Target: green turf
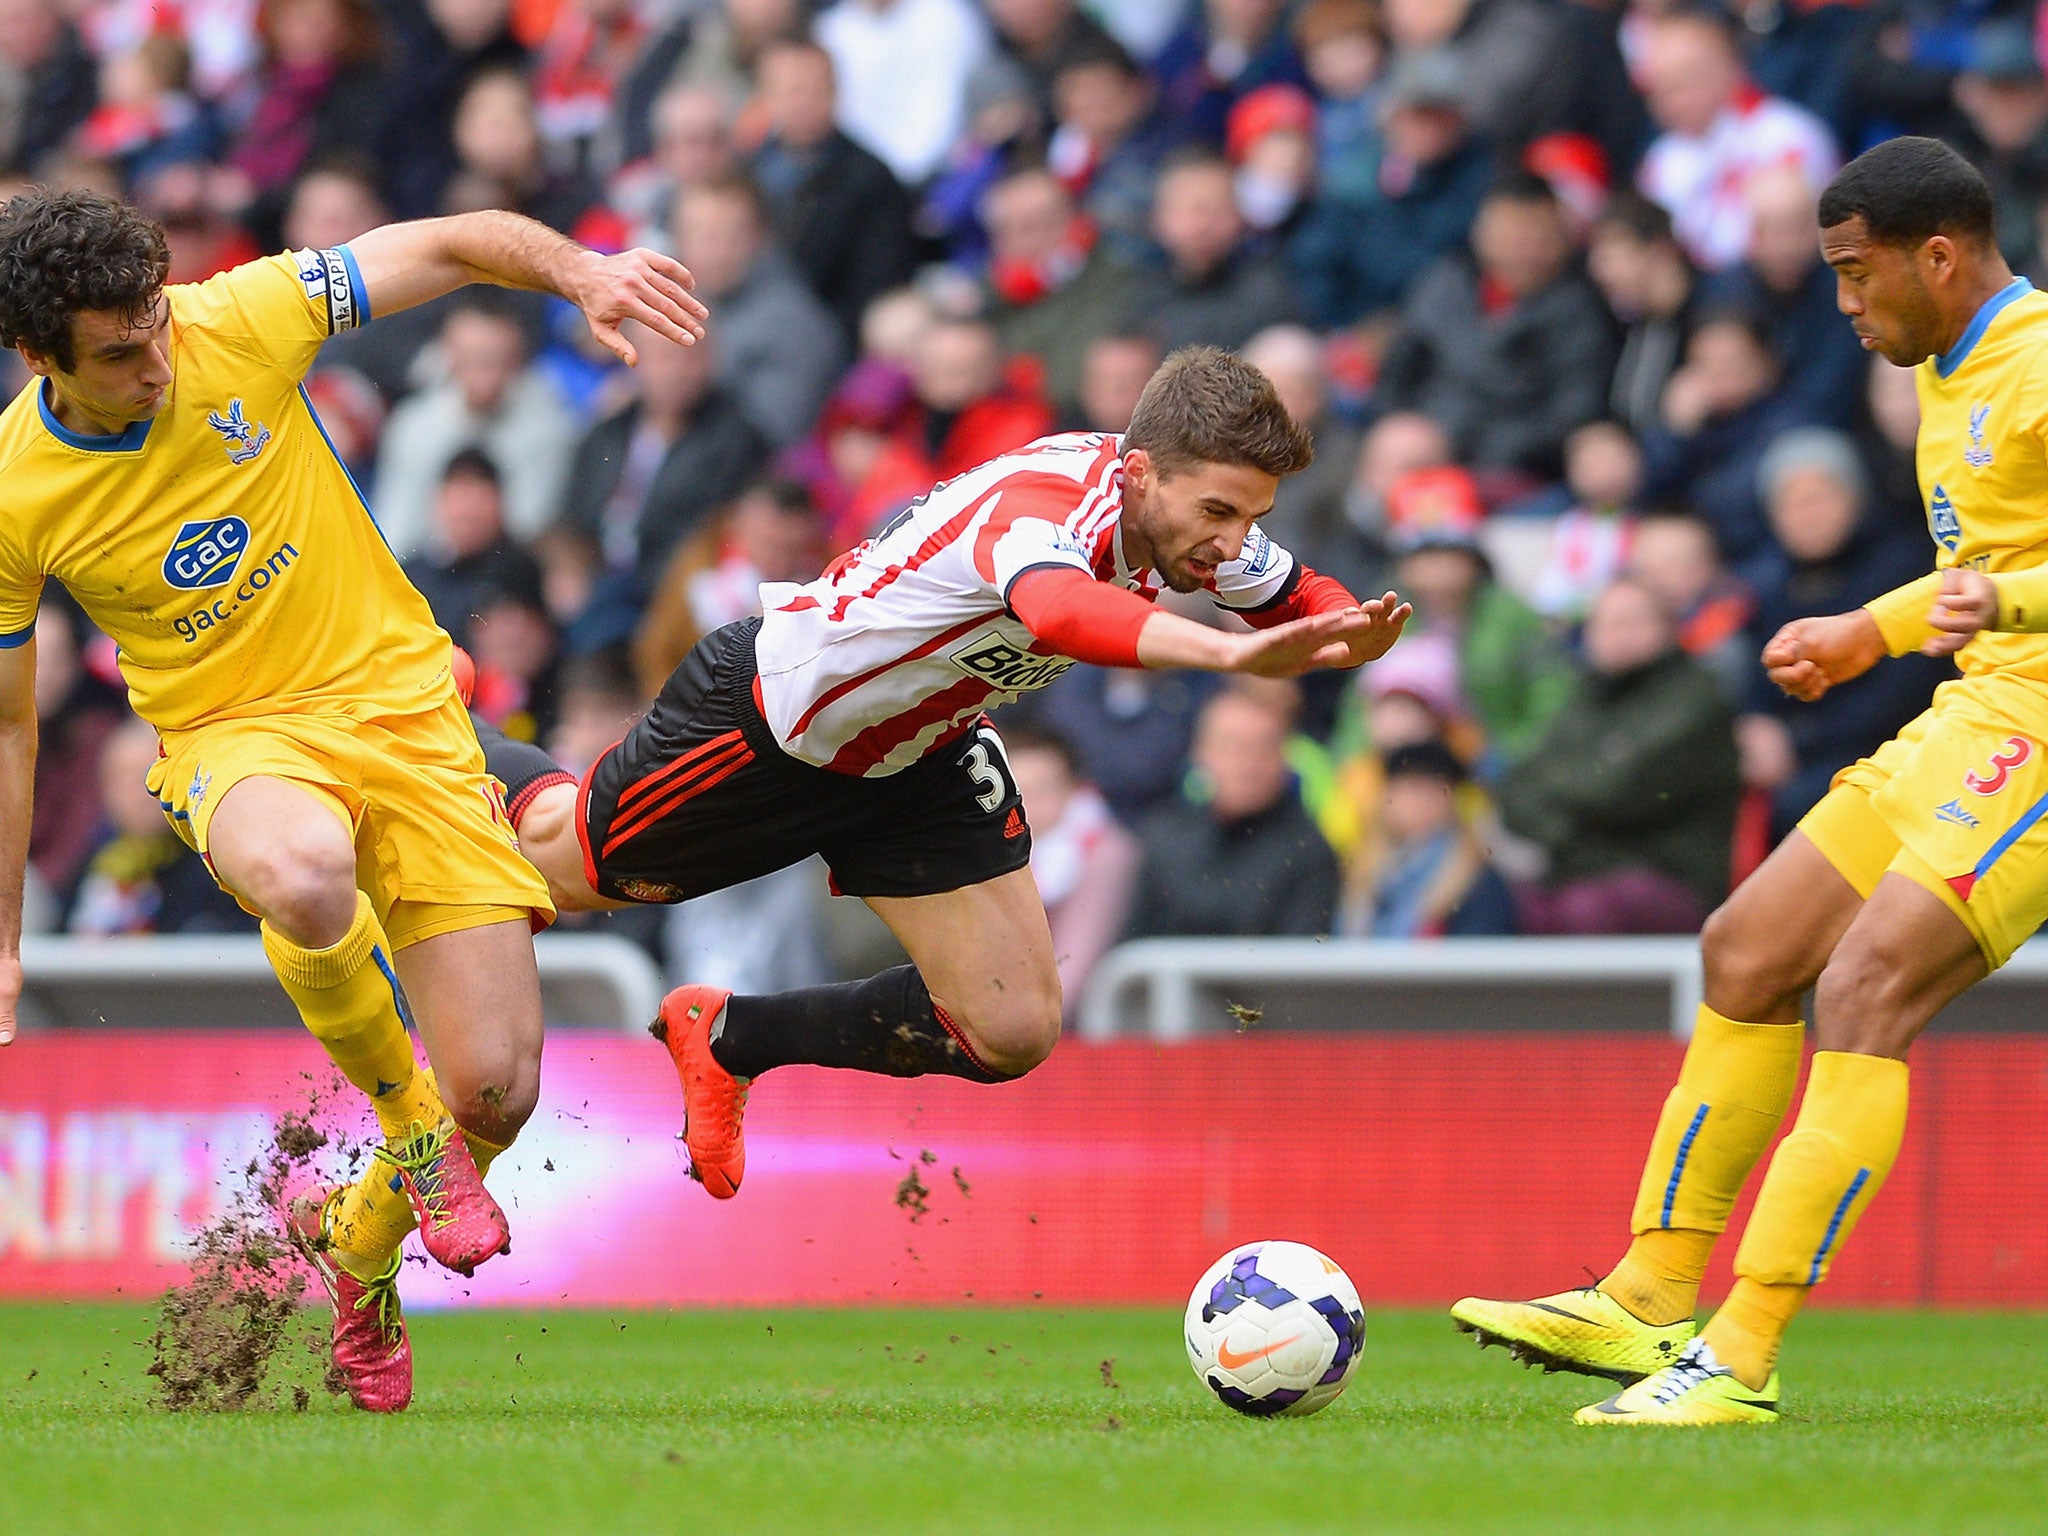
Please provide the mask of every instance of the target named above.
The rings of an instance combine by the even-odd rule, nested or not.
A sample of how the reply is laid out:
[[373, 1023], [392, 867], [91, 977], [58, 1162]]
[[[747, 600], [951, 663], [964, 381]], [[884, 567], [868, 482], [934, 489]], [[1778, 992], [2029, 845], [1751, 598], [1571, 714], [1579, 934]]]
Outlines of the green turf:
[[2048, 1317], [1814, 1313], [1800, 1321], [1789, 1377], [1793, 1417], [1775, 1428], [1690, 1432], [1580, 1430], [1568, 1413], [1597, 1393], [1577, 1378], [1535, 1376], [1455, 1335], [1439, 1313], [1372, 1314], [1363, 1368], [1343, 1400], [1312, 1420], [1244, 1421], [1208, 1398], [1185, 1367], [1173, 1314], [1153, 1311], [891, 1311], [457, 1315], [414, 1320], [422, 1390], [406, 1416], [380, 1420], [322, 1401], [309, 1411], [169, 1416], [149, 1405], [142, 1309], [51, 1305], [0, 1307], [0, 1532], [79, 1536], [94, 1532], [709, 1532], [1191, 1532], [1342, 1531], [1854, 1533], [2048, 1531]]

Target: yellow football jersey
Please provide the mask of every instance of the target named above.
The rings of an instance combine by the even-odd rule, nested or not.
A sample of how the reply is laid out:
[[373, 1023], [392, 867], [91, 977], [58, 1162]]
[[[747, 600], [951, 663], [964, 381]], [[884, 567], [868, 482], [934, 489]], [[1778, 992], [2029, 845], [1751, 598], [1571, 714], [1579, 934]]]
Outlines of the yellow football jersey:
[[[1915, 376], [1921, 416], [1915, 457], [1931, 534], [1936, 544], [1936, 570], [1959, 566], [1996, 576], [2048, 565], [2048, 296], [2018, 277], [1983, 306], [1953, 348], [1918, 365]], [[2038, 634], [1985, 631], [1958, 654], [1957, 663], [1966, 676], [1997, 671], [2048, 682], [2048, 638]], [[1938, 581], [1930, 577], [1869, 604], [1894, 654], [1914, 649], [1930, 632], [1925, 621]], [[2002, 630], [2034, 628], [2026, 615], [2007, 615]]]
[[324, 338], [370, 319], [366, 293], [347, 247], [275, 255], [195, 284], [169, 287], [171, 384], [159, 415], [111, 436], [82, 436], [59, 424], [37, 379], [0, 414], [0, 645], [20, 645], [31, 633], [44, 578], [59, 580], [117, 645], [135, 710], [165, 733], [292, 710], [366, 719], [434, 708], [451, 696], [449, 641], [387, 547], [300, 385]]

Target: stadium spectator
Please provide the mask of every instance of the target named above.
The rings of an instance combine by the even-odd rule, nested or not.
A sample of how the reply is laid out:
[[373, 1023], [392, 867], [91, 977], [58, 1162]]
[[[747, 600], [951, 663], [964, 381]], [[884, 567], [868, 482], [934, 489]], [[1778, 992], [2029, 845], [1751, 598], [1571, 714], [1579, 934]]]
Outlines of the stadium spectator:
[[43, 171], [46, 158], [68, 139], [93, 109], [97, 93], [95, 64], [63, 8], [53, 0], [0, 0], [0, 165], [36, 173]]
[[384, 80], [383, 110], [376, 131], [376, 152], [385, 174], [386, 198], [398, 218], [422, 217], [441, 212], [445, 188], [458, 167], [453, 128], [457, 106], [472, 79], [490, 68], [521, 68], [527, 55], [510, 28], [510, 0], [381, 0], [380, 13], [385, 24], [388, 65]]
[[965, 99], [969, 76], [993, 45], [985, 22], [969, 0], [838, 0], [818, 17], [814, 35], [832, 58], [838, 86], [838, 123], [854, 141], [878, 156], [904, 186], [919, 187], [935, 173], [966, 125]]
[[1062, 992], [1064, 1024], [1073, 1028], [1090, 973], [1125, 930], [1141, 853], [1137, 839], [1115, 820], [1100, 792], [1084, 778], [1076, 750], [1059, 735], [1026, 725], [1005, 730], [1005, 750], [1032, 832], [1031, 869], [1049, 921]]
[[531, 538], [555, 517], [574, 446], [575, 425], [556, 389], [531, 363], [529, 342], [517, 309], [494, 290], [473, 288], [457, 298], [441, 327], [438, 350], [444, 378], [402, 402], [391, 414], [381, 442], [374, 509], [385, 538], [402, 560], [419, 553], [429, 545], [433, 493], [448, 462], [463, 447], [481, 447], [499, 467], [505, 483], [505, 522], [515, 538]]
[[1461, 810], [1459, 793], [1469, 780], [1464, 763], [1443, 743], [1430, 739], [1393, 748], [1384, 755], [1384, 782], [1377, 837], [1347, 875], [1350, 887], [1338, 932], [1388, 939], [1502, 936], [1516, 932], [1513, 895]]
[[99, 814], [98, 766], [103, 743], [127, 715], [122, 692], [86, 665], [82, 643], [88, 624], [66, 596], [53, 591], [44, 598], [36, 626], [37, 663], [34, 684], [38, 744], [27, 860], [54, 901], [58, 916], [67, 909], [93, 845]]
[[990, 315], [1006, 350], [1037, 358], [1043, 366], [1047, 395], [1064, 415], [1079, 405], [1086, 353], [1093, 339], [1118, 328], [1129, 306], [1131, 276], [1102, 250], [1092, 220], [1078, 211], [1064, 184], [1047, 169], [1024, 169], [1006, 176], [990, 189], [984, 201], [984, 220], [992, 241], [987, 281]]
[[734, 103], [725, 90], [717, 86], [682, 83], [667, 87], [654, 99], [649, 116], [651, 140], [649, 154], [618, 169], [607, 184], [607, 202], [627, 221], [635, 244], [658, 246], [671, 228], [675, 203], [683, 189], [729, 176], [737, 167], [737, 153], [733, 138]]
[[761, 611], [760, 587], [765, 582], [805, 582], [817, 576], [827, 561], [823, 524], [807, 489], [792, 481], [769, 480], [752, 483], [732, 503], [680, 544], [655, 588], [632, 644], [633, 667], [645, 697], [654, 697], [674, 669], [705, 634]]
[[1150, 228], [1155, 185], [1161, 165], [1186, 139], [1185, 129], [1164, 112], [1153, 77], [1112, 41], [1105, 39], [1070, 51], [1053, 78], [1054, 127], [1047, 146], [1047, 165], [1074, 193], [1099, 230], [1108, 253], [1126, 265], [1138, 265], [1152, 254]]
[[1287, 258], [1305, 311], [1318, 325], [1339, 326], [1400, 305], [1433, 262], [1463, 247], [1492, 174], [1487, 152], [1470, 132], [1456, 57], [1438, 50], [1400, 58], [1374, 96], [1381, 134], [1370, 146], [1372, 179], [1369, 187], [1352, 185], [1352, 192], [1328, 188], [1289, 240]]
[[1232, 108], [1226, 130], [1226, 155], [1235, 172], [1235, 191], [1239, 212], [1254, 235], [1272, 242], [1283, 242], [1302, 224], [1316, 191], [1315, 104], [1305, 89], [1289, 84], [1272, 84], [1249, 93]]
[[2039, 271], [2041, 240], [2039, 222], [2048, 185], [2048, 88], [2028, 25], [2015, 17], [1984, 22], [1972, 36], [1964, 64], [1952, 86], [1954, 101], [1971, 130], [1961, 141], [1992, 188], [1999, 248], [2015, 269]]
[[595, 538], [611, 571], [634, 572], [646, 591], [655, 582], [677, 545], [713, 510], [736, 494], [763, 463], [767, 450], [735, 397], [716, 386], [717, 344], [709, 338], [689, 348], [669, 343], [638, 322], [628, 321], [623, 331], [640, 356], [630, 376], [632, 393], [626, 404], [595, 424], [575, 447], [561, 519]]
[[1871, 140], [1897, 133], [1923, 134], [1956, 143], [1969, 141], [1969, 125], [1955, 104], [1955, 82], [1972, 49], [1973, 34], [1987, 13], [2012, 15], [2033, 10], [2010, 0], [1985, 0], [1961, 6], [1946, 0], [1870, 0], [1845, 54], [1848, 108], [1861, 140]]
[[997, 331], [985, 320], [942, 316], [921, 336], [913, 366], [913, 400], [896, 429], [881, 445], [852, 499], [852, 510], [865, 521], [855, 530], [843, 526], [835, 531], [856, 540], [872, 533], [878, 523], [936, 484], [1051, 431], [1055, 415], [1036, 388], [1037, 366], [1007, 361]]
[[1459, 468], [1417, 470], [1396, 482], [1389, 495], [1390, 540], [1398, 557], [1392, 586], [1416, 606], [1408, 640], [1419, 633], [1441, 635], [1456, 649], [1459, 688], [1485, 732], [1486, 749], [1498, 761], [1513, 761], [1528, 752], [1563, 705], [1572, 685], [1570, 672], [1536, 612], [1494, 578], [1491, 566], [1476, 539], [1483, 512], [1471, 475]]
[[962, 272], [977, 273], [988, 263], [989, 236], [983, 215], [986, 195], [995, 184], [1019, 169], [1036, 167], [1042, 159], [1044, 136], [1035, 95], [1021, 69], [1001, 53], [986, 55], [968, 77], [965, 100], [966, 129], [953, 143], [939, 173], [925, 187], [915, 218], [916, 231], [924, 241], [942, 246], [952, 264]]
[[96, 839], [64, 924], [71, 934], [94, 937], [187, 933], [255, 933], [257, 925], [214, 880], [203, 858], [177, 836], [145, 780], [161, 752], [157, 732], [148, 723], [131, 717], [113, 728], [103, 739], [95, 769], [86, 781], [96, 787], [99, 805]]
[[548, 163], [533, 90], [523, 71], [503, 65], [480, 71], [462, 91], [452, 125], [458, 168], [443, 192], [446, 209], [509, 208], [565, 232], [590, 236], [582, 221], [598, 202], [599, 188], [594, 179], [579, 169], [553, 167]]
[[502, 590], [538, 590], [541, 572], [533, 555], [510, 539], [504, 520], [502, 490], [498, 468], [483, 451], [469, 447], [455, 454], [443, 471], [434, 506], [434, 533], [429, 552], [406, 562], [406, 574], [427, 599], [437, 621], [459, 645], [469, 645], [472, 622], [489, 598]]
[[1786, 365], [1782, 388], [1787, 400], [1805, 421], [1843, 427], [1853, 418], [1867, 354], [1835, 306], [1836, 275], [1821, 258], [1817, 238], [1817, 201], [1800, 172], [1788, 165], [1759, 171], [1748, 183], [1747, 198], [1751, 221], [1745, 261], [1707, 283], [1703, 296], [1704, 307], [1741, 309], [1761, 317], [1776, 354]]
[[987, 0], [986, 8], [1003, 51], [1022, 68], [1033, 87], [1043, 120], [1053, 120], [1053, 86], [1060, 71], [1074, 58], [1084, 55], [1099, 56], [1104, 45], [1116, 43], [1108, 31], [1076, 4], [1076, 0]]
[[190, 57], [183, 41], [174, 33], [154, 32], [129, 49], [109, 53], [100, 60], [98, 103], [73, 136], [72, 147], [79, 154], [114, 165], [130, 187], [167, 165], [212, 158], [219, 129], [214, 117], [189, 91]]
[[1333, 412], [1322, 342], [1313, 332], [1294, 324], [1269, 328], [1252, 337], [1243, 350], [1246, 359], [1268, 376], [1292, 419], [1311, 432], [1316, 456], [1308, 468], [1279, 482], [1272, 510], [1261, 522], [1270, 537], [1317, 569], [1324, 569], [1323, 551], [1344, 534], [1345, 500], [1361, 445], [1360, 432]]
[[1926, 527], [1926, 514], [1916, 466], [1916, 443], [1920, 411], [1913, 369], [1900, 367], [1873, 353], [1863, 389], [1864, 410], [1859, 417], [1859, 442], [1873, 475], [1873, 502], [1888, 522], [1917, 529]]
[[1679, 238], [1701, 268], [1718, 271], [1740, 260], [1749, 243], [1748, 182], [1762, 169], [1789, 164], [1798, 170], [1815, 196], [1840, 164], [1839, 152], [1825, 125], [1802, 108], [1762, 93], [1749, 81], [1730, 19], [1703, 4], [1683, 6], [1653, 19], [1647, 30], [1639, 77], [1651, 114], [1662, 131], [1647, 152], [1640, 173], [1641, 189], [1670, 212]]
[[1366, 204], [1378, 195], [1378, 168], [1383, 149], [1378, 123], [1382, 74], [1386, 59], [1386, 37], [1379, 9], [1371, 0], [1312, 0], [1295, 15], [1293, 37], [1317, 97], [1317, 180], [1320, 196], [1329, 203]]
[[810, 291], [787, 256], [773, 244], [759, 189], [738, 173], [684, 189], [675, 206], [674, 247], [697, 281], [697, 294], [718, 313], [716, 382], [734, 397], [765, 442], [777, 449], [796, 442], [808, 432], [845, 363], [846, 342], [836, 319]]
[[171, 257], [167, 280], [172, 283], [199, 282], [263, 254], [233, 211], [226, 195], [230, 189], [219, 172], [200, 160], [188, 159], [160, 165], [133, 189], [132, 201], [161, 222]]
[[1782, 388], [1782, 363], [1757, 317], [1739, 310], [1707, 314], [1690, 339], [1685, 362], [1666, 385], [1662, 426], [1643, 435], [1647, 497], [1653, 504], [1676, 503], [1695, 510], [1712, 525], [1722, 554], [1737, 576], [1754, 584], [1770, 580], [1777, 563], [1757, 491], [1757, 469], [1764, 452], [1779, 433], [1811, 421]]
[[814, 292], [835, 312], [850, 337], [857, 333], [863, 309], [875, 296], [906, 281], [914, 264], [910, 201], [886, 166], [835, 126], [836, 99], [831, 56], [813, 42], [783, 39], [766, 47], [758, 65], [759, 106], [767, 133], [751, 160], [751, 170], [769, 205], [781, 245], [793, 257]]
[[1091, 338], [1083, 356], [1076, 425], [1083, 430], [1121, 433], [1127, 429], [1141, 391], [1163, 358], [1158, 343], [1148, 335], [1109, 331]]
[[1166, 45], [1152, 65], [1161, 86], [1165, 110], [1195, 138], [1221, 148], [1232, 109], [1250, 94], [1277, 83], [1304, 89], [1309, 82], [1290, 34], [1283, 0], [1198, 0], [1179, 32]]
[[1624, 188], [1608, 201], [1589, 232], [1588, 269], [1621, 329], [1621, 343], [1608, 394], [1610, 412], [1638, 436], [1660, 424], [1665, 387], [1683, 359], [1696, 319], [1699, 278], [1673, 233], [1669, 213], [1636, 192]]
[[794, 0], [725, 0], [718, 5], [694, 9], [688, 17], [687, 33], [670, 77], [672, 83], [712, 88], [731, 100], [743, 100], [758, 82], [761, 63], [771, 47], [803, 34], [809, 10]]
[[1192, 794], [1153, 813], [1139, 830], [1143, 852], [1125, 937], [1188, 935], [1267, 936], [1328, 934], [1340, 879], [1336, 856], [1297, 795], [1285, 753], [1290, 724], [1288, 714], [1269, 698], [1226, 686], [1203, 707], [1192, 746]]
[[1693, 932], [1726, 892], [1739, 781], [1731, 712], [1711, 677], [1678, 648], [1669, 615], [1655, 593], [1625, 577], [1602, 593], [1585, 624], [1585, 667], [1575, 688], [1537, 747], [1511, 769], [1500, 787], [1500, 807], [1507, 828], [1542, 847], [1550, 859], [1547, 877], [1518, 891], [1520, 929], [1533, 934]]
[[556, 687], [561, 659], [559, 636], [548, 614], [538, 568], [531, 564], [505, 564], [477, 588], [467, 642], [476, 670], [472, 710], [519, 741], [539, 741], [555, 727]]
[[1122, 824], [1137, 827], [1148, 813], [1176, 796], [1185, 778], [1197, 715], [1217, 685], [1208, 677], [1172, 671], [1108, 669], [1078, 664], [1041, 692], [1003, 710], [1002, 725], [1006, 731], [1012, 720], [1030, 721], [1060, 735], [1073, 746], [1080, 759], [1084, 777], [1098, 788]]
[[226, 163], [247, 180], [250, 218], [266, 251], [277, 245], [284, 208], [304, 170], [340, 153], [370, 153], [382, 105], [381, 43], [376, 14], [365, 0], [286, 0], [258, 8], [258, 25], [263, 44], [263, 62], [253, 83], [254, 101], [228, 149]]
[[648, 92], [646, 84], [634, 85], [633, 78], [660, 49], [650, 15], [632, 0], [561, 0], [536, 48], [531, 74], [537, 131], [552, 166], [587, 176], [602, 178], [635, 152], [624, 120], [646, 105], [633, 99]]
[[1607, 319], [1598, 295], [1575, 269], [1572, 240], [1555, 195], [1539, 177], [1518, 171], [1501, 181], [1482, 203], [1473, 238], [1473, 257], [1448, 256], [1431, 269], [1411, 295], [1383, 364], [1379, 398], [1388, 409], [1422, 411], [1445, 425], [1463, 461], [1482, 469], [1553, 480], [1561, 470], [1564, 441], [1572, 430], [1601, 414], [1614, 359]]
[[1758, 670], [1757, 647], [1751, 643], [1750, 627], [1756, 602], [1750, 589], [1729, 572], [1720, 555], [1713, 528], [1703, 518], [1681, 511], [1656, 511], [1637, 521], [1630, 543], [1626, 574], [1652, 590], [1673, 617], [1679, 646], [1712, 674], [1732, 705], [1739, 707], [1749, 694], [1753, 674]]
[[1159, 176], [1152, 229], [1164, 257], [1164, 266], [1139, 278], [1132, 299], [1132, 316], [1155, 334], [1166, 351], [1197, 343], [1235, 349], [1264, 327], [1293, 320], [1297, 309], [1286, 278], [1275, 261], [1254, 251], [1236, 202], [1234, 179], [1228, 163], [1204, 152], [1184, 152], [1170, 160]]
[[839, 382], [821, 412], [817, 426], [804, 442], [777, 459], [777, 472], [803, 483], [825, 518], [828, 545], [837, 552], [859, 542], [884, 514], [884, 489], [873, 480], [874, 468], [891, 441], [908, 428], [917, 407], [909, 370], [873, 355], [858, 361]]
[[[1850, 439], [1822, 428], [1788, 431], [1773, 443], [1758, 469], [1772, 531], [1788, 562], [1783, 578], [1760, 592], [1750, 637], [1752, 653], [1792, 619], [1847, 611], [1925, 573], [1925, 546], [1902, 528], [1870, 515], [1865, 469]], [[1770, 685], [1758, 665], [1749, 666], [1746, 712], [1736, 723], [1744, 782], [1771, 795], [1771, 840], [1781, 839], [1824, 794], [1836, 772], [1877, 749], [1927, 706], [1937, 683], [1954, 673], [1948, 661], [1914, 655], [1871, 671], [1804, 706]]]
[[1567, 33], [1558, 8], [1532, 0], [1386, 0], [1388, 32], [1399, 55], [1440, 48], [1456, 57], [1466, 117], [1484, 137], [1511, 154], [1538, 136], [1567, 126], [1579, 63], [1566, 47]]
[[1547, 554], [1530, 587], [1530, 604], [1548, 619], [1574, 625], [1582, 621], [1595, 595], [1625, 568], [1639, 510], [1644, 470], [1640, 449], [1627, 429], [1608, 419], [1580, 427], [1566, 442], [1566, 510], [1550, 525]]

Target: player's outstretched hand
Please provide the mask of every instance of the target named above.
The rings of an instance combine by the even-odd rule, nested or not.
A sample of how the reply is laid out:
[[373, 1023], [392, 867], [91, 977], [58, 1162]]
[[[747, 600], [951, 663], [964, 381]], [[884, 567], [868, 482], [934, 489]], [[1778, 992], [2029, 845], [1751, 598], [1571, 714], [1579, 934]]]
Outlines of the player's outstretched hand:
[[19, 956], [0, 956], [0, 1047], [11, 1043], [16, 1033], [18, 1000], [23, 986], [23, 975]]
[[1763, 648], [1762, 660], [1771, 681], [1789, 695], [1804, 702], [1816, 702], [1831, 687], [1860, 675], [1885, 656], [1884, 641], [1875, 621], [1866, 610], [1858, 609], [1849, 613], [1796, 620], [1782, 627]]
[[1316, 669], [1353, 667], [1380, 656], [1396, 641], [1412, 610], [1389, 594], [1352, 608], [1316, 614], [1240, 637], [1238, 652], [1229, 670], [1261, 676], [1291, 678]]
[[659, 335], [680, 345], [692, 345], [705, 334], [706, 306], [692, 294], [695, 278], [680, 262], [659, 252], [637, 248], [614, 255], [601, 257], [587, 267], [576, 298], [594, 337], [629, 366], [637, 365], [637, 350], [620, 334], [619, 323], [629, 319], [640, 321]]
[[1953, 656], [1980, 632], [1993, 627], [1997, 621], [1999, 602], [1995, 581], [1980, 572], [1951, 567], [1943, 572], [1942, 586], [1927, 620], [1936, 633], [1920, 647], [1923, 654], [1931, 656]]

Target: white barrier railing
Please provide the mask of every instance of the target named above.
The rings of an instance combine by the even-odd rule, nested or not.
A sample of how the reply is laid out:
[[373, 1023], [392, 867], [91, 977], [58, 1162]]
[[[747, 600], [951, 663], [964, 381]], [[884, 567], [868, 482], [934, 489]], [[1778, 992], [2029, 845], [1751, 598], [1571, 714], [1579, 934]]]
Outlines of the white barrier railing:
[[[102, 1025], [131, 1026], [296, 1024], [297, 1015], [272, 974], [257, 937], [238, 935], [95, 939], [29, 936], [22, 941], [24, 988], [20, 1017], [24, 1028]], [[548, 934], [536, 943], [545, 1017], [551, 1022], [642, 1029], [654, 1018], [666, 986], [660, 971], [642, 949], [612, 934]]]
[[[1503, 994], [1536, 1007], [1583, 1006], [1603, 1027], [1667, 1025], [1678, 1039], [1689, 1038], [1702, 985], [1697, 942], [1690, 938], [1516, 938], [1425, 941], [1181, 938], [1137, 940], [1114, 949], [1098, 964], [1082, 1000], [1078, 1028], [1084, 1038], [1101, 1040], [1131, 1033], [1172, 1041], [1233, 1028], [1232, 1005], [1249, 1015], [1274, 988], [1298, 1003], [1293, 1016], [1274, 1017], [1267, 1008], [1259, 1022], [1275, 1027], [1346, 1027], [1339, 1011], [1349, 1004], [1356, 1014], [1350, 1027], [1442, 1027], [1448, 1017], [1472, 1028], [1514, 1028], [1521, 1020], [1484, 1014], [1503, 1005]], [[1952, 1007], [1977, 1027], [2048, 1027], [2048, 944], [2028, 944], [1987, 984]], [[1371, 1016], [1375, 999], [1393, 993], [1412, 1004], [1416, 1018]], [[1461, 994], [1473, 1011], [1461, 1017]]]

